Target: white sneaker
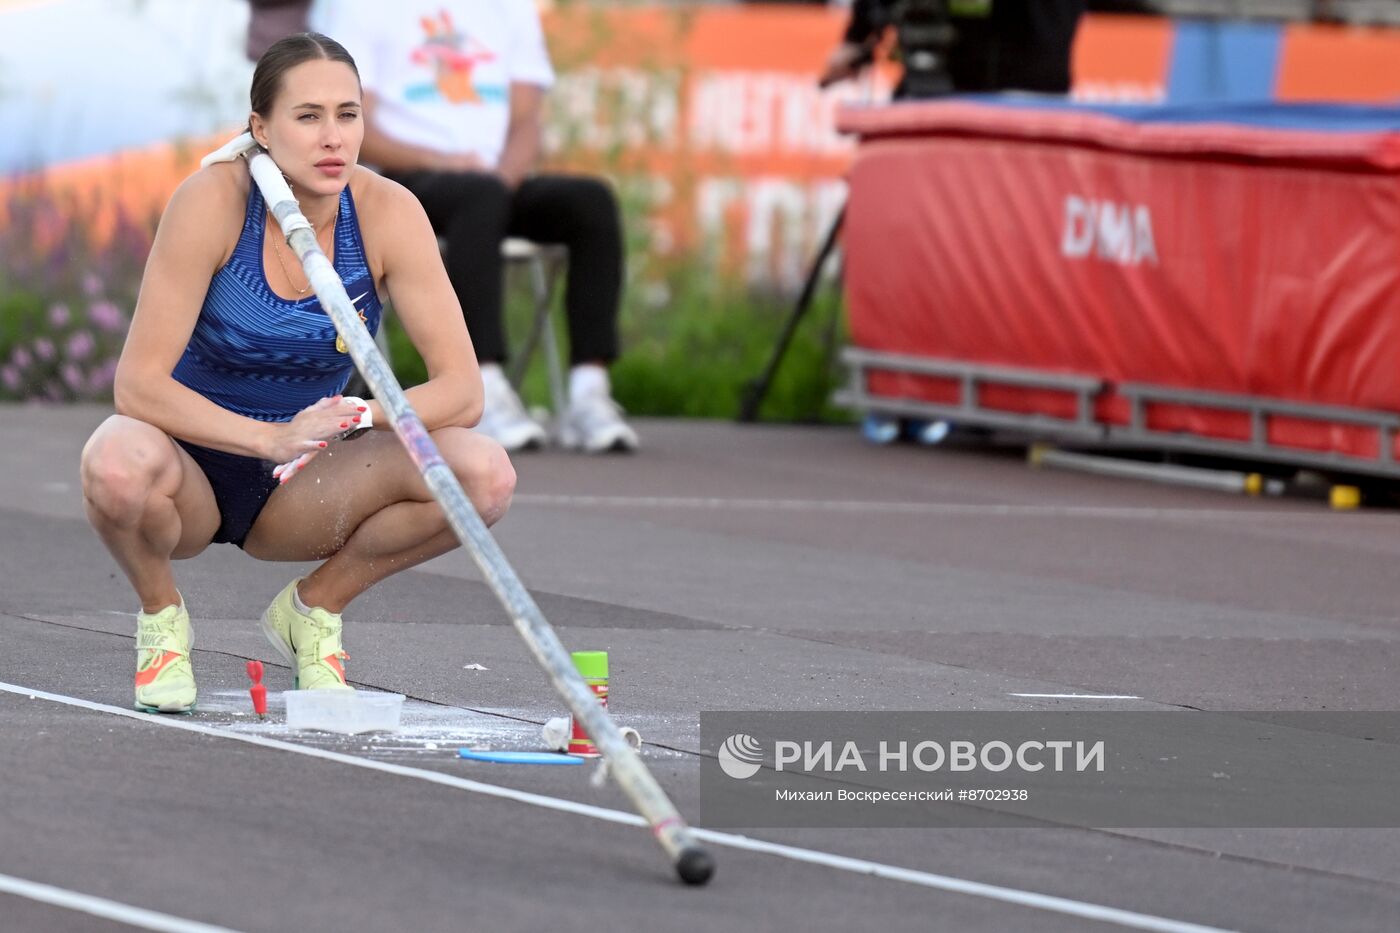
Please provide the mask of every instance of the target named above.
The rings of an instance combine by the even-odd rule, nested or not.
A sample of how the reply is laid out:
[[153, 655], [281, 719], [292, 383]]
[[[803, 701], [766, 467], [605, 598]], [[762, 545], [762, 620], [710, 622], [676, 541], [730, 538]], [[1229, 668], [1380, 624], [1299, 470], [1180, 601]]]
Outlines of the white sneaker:
[[606, 392], [579, 395], [572, 398], [560, 427], [560, 442], [563, 447], [590, 453], [613, 451], [635, 451], [640, 444], [636, 432], [621, 419], [622, 409]]
[[522, 402], [505, 377], [498, 364], [486, 364], [481, 367], [484, 391], [484, 407], [482, 417], [475, 430], [494, 439], [508, 451], [514, 451], [542, 446], [548, 438], [546, 430], [528, 415]]

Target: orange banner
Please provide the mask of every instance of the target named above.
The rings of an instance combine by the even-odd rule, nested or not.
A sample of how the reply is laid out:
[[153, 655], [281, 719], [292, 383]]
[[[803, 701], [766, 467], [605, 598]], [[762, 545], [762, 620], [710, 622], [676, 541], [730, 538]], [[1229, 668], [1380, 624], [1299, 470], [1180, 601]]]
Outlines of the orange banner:
[[[794, 284], [845, 197], [845, 179], [854, 143], [835, 132], [835, 111], [844, 101], [886, 99], [897, 72], [890, 68], [876, 71], [868, 82], [818, 90], [814, 79], [842, 34], [845, 14], [837, 10], [776, 6], [603, 8], [575, 4], [550, 14], [546, 26], [560, 78], [552, 94], [548, 139], [552, 165], [603, 172], [624, 181], [624, 196], [652, 221], [647, 255], [664, 257], [710, 249], [751, 282]], [[1298, 26], [1279, 31], [1276, 94], [1289, 99], [1392, 99], [1400, 95], [1400, 33]], [[1169, 20], [1148, 17], [1088, 16], [1083, 20], [1074, 50], [1075, 96], [1086, 100], [1149, 102], [1168, 100], [1178, 32]], [[141, 218], [157, 211], [213, 140], [205, 138], [48, 168], [46, 181], [78, 192], [81, 208], [95, 212], [98, 229], [109, 229], [113, 210]]]

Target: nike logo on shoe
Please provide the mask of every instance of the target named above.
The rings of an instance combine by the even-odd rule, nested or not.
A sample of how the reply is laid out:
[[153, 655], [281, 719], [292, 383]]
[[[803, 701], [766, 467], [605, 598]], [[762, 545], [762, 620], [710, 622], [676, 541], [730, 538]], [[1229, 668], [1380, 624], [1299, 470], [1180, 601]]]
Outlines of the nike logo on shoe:
[[332, 654], [323, 659], [336, 673], [341, 683], [345, 685], [346, 679], [344, 669], [337, 654]]
[[137, 672], [135, 679], [135, 685], [139, 687], [148, 685], [154, 681], [162, 671], [170, 664], [182, 657], [179, 653], [165, 651], [157, 662], [145, 669]]

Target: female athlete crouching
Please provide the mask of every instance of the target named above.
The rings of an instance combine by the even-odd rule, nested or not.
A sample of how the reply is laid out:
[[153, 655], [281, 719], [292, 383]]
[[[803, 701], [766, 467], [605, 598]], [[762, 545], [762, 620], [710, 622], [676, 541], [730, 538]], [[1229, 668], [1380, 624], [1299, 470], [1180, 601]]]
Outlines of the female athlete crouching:
[[[291, 664], [302, 689], [346, 689], [340, 613], [351, 600], [384, 578], [458, 546], [442, 511], [387, 424], [381, 406], [340, 397], [353, 366], [241, 159], [203, 168], [180, 185], [161, 221], [116, 379], [116, 412], [97, 429], [82, 452], [82, 475], [86, 514], [139, 596], [136, 707], [165, 712], [189, 711], [196, 702], [188, 611], [175, 583], [172, 560], [193, 557], [212, 543], [231, 542], [257, 558], [276, 561], [324, 560], [311, 574], [288, 584], [263, 614], [264, 631]], [[482, 386], [471, 342], [425, 213], [410, 192], [356, 164], [364, 120], [358, 72], [346, 49], [324, 35], [302, 34], [280, 40], [259, 60], [252, 83], [250, 130], [283, 172], [367, 327], [377, 330], [383, 301], [389, 299], [426, 364], [429, 380], [406, 395], [487, 525], [508, 509], [516, 477], [499, 444], [470, 430], [481, 414]], [[353, 437], [366, 420], [373, 429]]]

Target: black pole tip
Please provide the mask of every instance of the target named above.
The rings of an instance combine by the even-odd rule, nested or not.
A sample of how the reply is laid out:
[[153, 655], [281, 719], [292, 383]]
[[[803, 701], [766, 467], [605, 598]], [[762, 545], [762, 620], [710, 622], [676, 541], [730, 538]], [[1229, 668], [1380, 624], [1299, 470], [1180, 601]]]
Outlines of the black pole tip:
[[715, 868], [715, 862], [711, 855], [704, 849], [697, 846], [691, 846], [683, 849], [676, 863], [676, 871], [681, 880], [688, 885], [699, 886], [706, 884], [712, 878]]

